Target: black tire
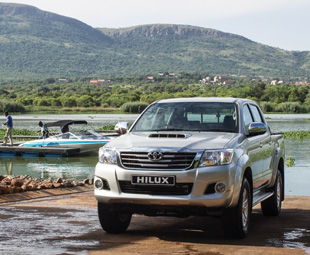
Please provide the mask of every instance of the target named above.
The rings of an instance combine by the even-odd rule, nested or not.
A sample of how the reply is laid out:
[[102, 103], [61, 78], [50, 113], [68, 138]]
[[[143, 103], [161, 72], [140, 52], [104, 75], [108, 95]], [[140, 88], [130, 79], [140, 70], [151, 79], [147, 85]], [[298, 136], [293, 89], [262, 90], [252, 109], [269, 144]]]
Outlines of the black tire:
[[106, 232], [116, 234], [121, 233], [126, 231], [131, 221], [132, 215], [131, 213], [119, 211], [114, 211], [109, 208], [108, 205], [101, 203], [98, 202], [98, 215], [101, 226]]
[[247, 235], [249, 228], [251, 209], [252, 204], [251, 199], [251, 190], [250, 185], [246, 177], [243, 180], [239, 198], [237, 206], [233, 208], [229, 208], [225, 210], [223, 215], [224, 231], [227, 237], [234, 238], [243, 238]]
[[281, 172], [278, 169], [275, 183], [273, 187], [274, 194], [270, 197], [261, 203], [261, 207], [262, 211], [265, 216], [278, 216], [281, 211], [282, 202], [283, 198], [282, 199], [283, 189], [283, 181]]

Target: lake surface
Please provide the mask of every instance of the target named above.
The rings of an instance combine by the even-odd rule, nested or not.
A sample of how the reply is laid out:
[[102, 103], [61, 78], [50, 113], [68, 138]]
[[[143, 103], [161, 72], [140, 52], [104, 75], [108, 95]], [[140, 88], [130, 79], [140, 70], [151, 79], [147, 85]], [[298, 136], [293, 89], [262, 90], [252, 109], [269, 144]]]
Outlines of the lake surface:
[[[14, 128], [19, 128], [31, 130], [40, 130], [38, 124], [41, 120], [43, 123], [52, 122], [60, 120], [86, 120], [90, 126], [94, 129], [102, 128], [103, 126], [112, 124], [114, 125], [118, 122], [127, 121], [125, 122], [133, 123], [135, 119], [140, 115], [136, 114], [40, 114], [36, 115], [28, 114], [24, 114], [20, 115], [13, 115]], [[5, 120], [3, 115], [3, 121], [0, 117], [1, 123]]]
[[[23, 157], [8, 156], [0, 158], [0, 174], [5, 175], [30, 175], [36, 178], [57, 178], [59, 177], [70, 180], [77, 180], [81, 181], [86, 178], [92, 178], [94, 175], [94, 169], [98, 160], [98, 156], [90, 156], [82, 157], [78, 156], [72, 157], [28, 157]], [[309, 186], [310, 180], [310, 140], [306, 140], [302, 142], [291, 139], [285, 139], [286, 153], [286, 157], [290, 157], [295, 158], [295, 165], [292, 167], [286, 167], [285, 172], [285, 193], [288, 195], [293, 195], [310, 196], [310, 190]], [[13, 116], [15, 128], [26, 128], [32, 130], [38, 130], [38, 123], [40, 120], [44, 122], [52, 122], [58, 120], [68, 119], [77, 120], [86, 120], [96, 129], [104, 126], [108, 124], [115, 124], [120, 121], [126, 121], [131, 123], [139, 116], [135, 114], [75, 114], [61, 115], [46, 115], [17, 115]], [[266, 114], [266, 118], [273, 132], [287, 131], [310, 130], [310, 114], [306, 114], [296, 115], [292, 114], [282, 115], [277, 114], [271, 115]], [[3, 115], [0, 119], [1, 123], [5, 120]]]

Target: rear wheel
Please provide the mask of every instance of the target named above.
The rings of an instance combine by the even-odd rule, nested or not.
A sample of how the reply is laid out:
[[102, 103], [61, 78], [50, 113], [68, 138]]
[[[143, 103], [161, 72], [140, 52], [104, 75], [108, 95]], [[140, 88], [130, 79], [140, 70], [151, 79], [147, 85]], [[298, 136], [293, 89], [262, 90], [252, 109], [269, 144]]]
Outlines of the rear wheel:
[[101, 226], [106, 232], [111, 233], [116, 233], [114, 234], [121, 233], [125, 231], [126, 231], [131, 221], [132, 215], [131, 213], [121, 211], [117, 211], [111, 210], [108, 206], [108, 205], [101, 203], [98, 202], [98, 215]]
[[276, 216], [280, 213], [282, 204], [283, 184], [282, 175], [280, 171], [278, 169], [277, 171], [277, 175], [275, 183], [273, 187], [273, 191], [274, 193], [272, 196], [261, 203], [261, 207], [262, 211], [265, 216]]
[[224, 226], [224, 230], [227, 236], [233, 238], [244, 238], [248, 232], [250, 219], [251, 207], [252, 204], [251, 199], [251, 190], [250, 185], [246, 177], [243, 180], [239, 198], [237, 206], [233, 208], [229, 208], [224, 211], [223, 220]]

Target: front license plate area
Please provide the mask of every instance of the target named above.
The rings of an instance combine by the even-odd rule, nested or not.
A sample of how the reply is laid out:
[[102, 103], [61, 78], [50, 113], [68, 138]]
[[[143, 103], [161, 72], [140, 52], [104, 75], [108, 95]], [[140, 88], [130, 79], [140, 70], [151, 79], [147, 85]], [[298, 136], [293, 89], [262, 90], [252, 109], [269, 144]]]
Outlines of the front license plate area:
[[175, 176], [139, 176], [133, 175], [132, 178], [131, 183], [135, 185], [155, 185], [170, 186], [174, 186], [175, 184]]

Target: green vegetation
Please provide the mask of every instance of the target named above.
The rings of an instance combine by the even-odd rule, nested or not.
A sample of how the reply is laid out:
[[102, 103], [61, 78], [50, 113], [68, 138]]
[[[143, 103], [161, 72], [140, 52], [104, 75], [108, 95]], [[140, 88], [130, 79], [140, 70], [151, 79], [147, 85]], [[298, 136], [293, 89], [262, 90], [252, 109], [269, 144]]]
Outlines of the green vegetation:
[[97, 129], [100, 131], [106, 131], [104, 130], [109, 131], [114, 130], [115, 125], [113, 125], [109, 124], [111, 125], [106, 125], [101, 128]]
[[[120, 76], [139, 75], [162, 72], [171, 72], [178, 73], [182, 72], [230, 75], [245, 75], [249, 77], [301, 77], [305, 78], [309, 77], [310, 57], [310, 52], [285, 51], [281, 49], [260, 44], [240, 36], [206, 28], [180, 25], [149, 25], [118, 29], [95, 29], [77, 20], [55, 14], [45, 12], [33, 7], [16, 4], [0, 3], [0, 25], [1, 29], [0, 42], [0, 81], [38, 79], [51, 77], [66, 78], [89, 76], [93, 78], [114, 75]], [[84, 104], [83, 99], [75, 104]]]
[[123, 104], [120, 108], [121, 112], [132, 113], [140, 113], [149, 105], [148, 103], [140, 102], [131, 102]]
[[[38, 133], [34, 131], [32, 131], [25, 129], [15, 129], [14, 127], [13, 131], [13, 135], [16, 136], [18, 135], [23, 136], [38, 136]], [[4, 129], [1, 128], [0, 131], [0, 140], [2, 141], [4, 138], [6, 132], [6, 128]], [[15, 138], [14, 140], [16, 140]]]
[[7, 100], [3, 99], [0, 99], [0, 112], [7, 112], [5, 111], [12, 112], [24, 112], [25, 110], [25, 108], [21, 103]]
[[295, 158], [286, 158], [286, 165], [287, 167], [291, 167], [295, 165]]
[[303, 141], [305, 139], [309, 139], [310, 137], [310, 131], [287, 131], [289, 132], [284, 132], [283, 135], [285, 139], [290, 138], [295, 139], [299, 141]]
[[249, 98], [259, 103], [264, 113], [305, 113], [310, 112], [310, 86], [289, 84], [277, 85], [272, 85], [261, 82], [251, 81], [247, 81], [235, 78], [233, 79], [234, 85], [224, 85], [218, 84], [214, 85], [206, 84], [202, 84], [199, 82], [204, 76], [200, 74], [195, 74], [183, 73], [176, 77], [154, 75], [152, 83], [144, 79], [147, 76], [116, 77], [112, 76], [107, 77], [110, 83], [98, 86], [90, 83], [90, 78], [82, 78], [68, 79], [66, 83], [61, 83], [54, 79], [49, 78], [44, 80], [28, 81], [4, 82], [0, 85], [0, 110], [12, 112], [38, 112], [58, 113], [62, 112], [79, 113], [83, 112], [118, 113], [122, 112], [137, 113], [142, 111], [149, 104], [160, 99], [182, 97], [212, 97], [216, 88], [216, 96], [223, 97], [230, 97]]

